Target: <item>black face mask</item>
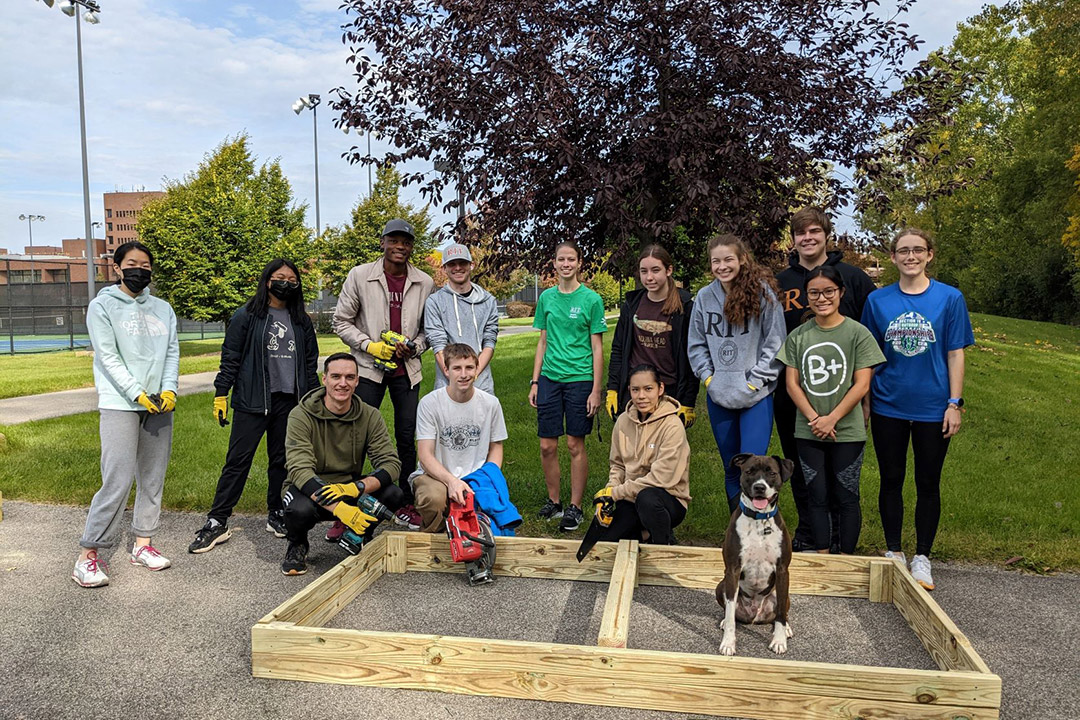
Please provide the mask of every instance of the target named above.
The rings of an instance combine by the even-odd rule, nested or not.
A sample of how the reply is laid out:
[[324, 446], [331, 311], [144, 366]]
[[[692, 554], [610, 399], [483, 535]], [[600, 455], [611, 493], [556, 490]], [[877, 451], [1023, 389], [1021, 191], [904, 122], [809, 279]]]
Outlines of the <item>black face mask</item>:
[[279, 299], [285, 301], [294, 297], [299, 290], [299, 283], [281, 280], [270, 280], [269, 292]]
[[143, 268], [124, 268], [122, 271], [123, 279], [123, 283], [133, 292], [137, 294], [142, 292], [151, 282], [151, 271]]

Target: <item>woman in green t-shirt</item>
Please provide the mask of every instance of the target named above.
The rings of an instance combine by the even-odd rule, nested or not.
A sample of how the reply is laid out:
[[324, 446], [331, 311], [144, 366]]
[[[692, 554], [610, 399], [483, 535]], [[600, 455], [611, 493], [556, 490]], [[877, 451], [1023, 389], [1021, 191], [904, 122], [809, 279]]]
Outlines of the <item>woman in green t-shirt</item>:
[[822, 265], [810, 271], [805, 279], [805, 295], [814, 314], [813, 321], [804, 323], [788, 336], [778, 357], [786, 366], [786, 388], [798, 411], [795, 434], [798, 453], [809, 495], [809, 519], [815, 549], [820, 553], [830, 552], [830, 504], [838, 508], [840, 551], [851, 555], [855, 550], [861, 526], [859, 485], [866, 435], [866, 410], [858, 412], [868, 393], [874, 366], [886, 361], [870, 332], [861, 324], [840, 314], [840, 303], [845, 291], [843, 278], [834, 266]]
[[[581, 284], [578, 278], [581, 262], [580, 250], [573, 241], [563, 241], [557, 245], [554, 263], [558, 284], [542, 293], [537, 304], [533, 326], [541, 330], [535, 357], [529, 396], [529, 403], [538, 410], [538, 434], [540, 438], [541, 459], [549, 498], [539, 512], [540, 517], [547, 520], [561, 518], [560, 529], [566, 531], [577, 529], [583, 518], [581, 506], [588, 475], [588, 463], [584, 440], [592, 429], [592, 419], [602, 405], [603, 334], [607, 329], [602, 300], [598, 294]], [[571, 502], [564, 510], [560, 500], [561, 477], [558, 456], [558, 438], [564, 433], [564, 417], [567, 444], [571, 457]]]

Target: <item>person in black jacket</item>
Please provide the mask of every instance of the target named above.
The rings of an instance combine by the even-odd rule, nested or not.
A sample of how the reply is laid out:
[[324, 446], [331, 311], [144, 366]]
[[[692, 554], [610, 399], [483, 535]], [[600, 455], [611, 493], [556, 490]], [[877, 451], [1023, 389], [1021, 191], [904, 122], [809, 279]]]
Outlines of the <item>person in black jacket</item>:
[[[839, 310], [842, 315], [859, 321], [868, 295], [877, 288], [864, 270], [842, 261], [843, 251], [827, 251], [827, 241], [832, 232], [832, 222], [820, 208], [806, 207], [794, 213], [791, 219], [792, 252], [789, 259], [789, 266], [776, 276], [781, 289], [780, 298], [784, 313], [786, 328], [788, 334], [813, 315], [804, 296], [805, 277], [810, 271], [819, 266], [830, 265], [837, 269], [843, 280], [846, 291], [841, 297]], [[794, 471], [790, 484], [799, 519], [793, 538], [793, 550], [814, 550], [809, 523], [809, 495], [797, 453], [795, 437], [796, 407], [788, 394], [784, 383], [780, 383], [774, 394], [774, 417], [777, 431], [784, 456], [794, 462]], [[833, 545], [839, 546], [837, 516], [833, 511]]]
[[611, 348], [607, 388], [606, 411], [612, 420], [627, 407], [630, 398], [628, 384], [630, 368], [645, 364], [655, 367], [669, 395], [680, 403], [677, 413], [687, 429], [694, 423], [699, 381], [690, 368], [687, 352], [687, 336], [693, 303], [689, 293], [675, 285], [671, 257], [663, 247], [653, 244], [643, 248], [639, 257], [638, 270], [643, 288], [628, 293], [621, 309]]
[[304, 308], [302, 281], [297, 267], [286, 259], [275, 259], [264, 268], [255, 296], [236, 311], [230, 321], [222, 347], [219, 373], [215, 380], [214, 415], [223, 428], [228, 422], [227, 394], [232, 390], [233, 421], [228, 451], [208, 519], [187, 550], [192, 553], [204, 553], [230, 538], [228, 519], [241, 495], [258, 445], [265, 433], [268, 459], [267, 518], [266, 530], [282, 538], [286, 534], [281, 500], [283, 484], [287, 477], [285, 439], [289, 413], [306, 393], [320, 386], [317, 370], [318, 346], [313, 325]]

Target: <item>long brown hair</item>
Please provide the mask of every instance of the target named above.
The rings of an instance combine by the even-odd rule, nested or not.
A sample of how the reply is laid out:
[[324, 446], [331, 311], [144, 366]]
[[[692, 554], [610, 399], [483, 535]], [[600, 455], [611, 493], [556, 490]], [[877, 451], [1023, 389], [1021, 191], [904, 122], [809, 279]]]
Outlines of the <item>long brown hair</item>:
[[723, 311], [726, 319], [732, 326], [746, 327], [751, 319], [758, 317], [761, 313], [761, 300], [764, 287], [773, 290], [772, 294], [764, 293], [766, 302], [778, 302], [779, 287], [772, 273], [765, 267], [756, 262], [743, 241], [738, 236], [731, 234], [723, 234], [712, 237], [708, 243], [708, 252], [711, 259], [711, 253], [717, 246], [725, 246], [734, 248], [740, 265], [740, 269], [727, 293]]
[[[667, 279], [668, 287], [668, 294], [662, 309], [662, 313], [669, 316], [683, 313], [683, 304], [673, 276], [669, 275]], [[673, 267], [670, 254], [661, 246], [657, 244], [650, 244], [643, 248], [638, 258], [639, 268], [641, 260], [651, 257], [659, 260], [666, 270], [670, 271]]]

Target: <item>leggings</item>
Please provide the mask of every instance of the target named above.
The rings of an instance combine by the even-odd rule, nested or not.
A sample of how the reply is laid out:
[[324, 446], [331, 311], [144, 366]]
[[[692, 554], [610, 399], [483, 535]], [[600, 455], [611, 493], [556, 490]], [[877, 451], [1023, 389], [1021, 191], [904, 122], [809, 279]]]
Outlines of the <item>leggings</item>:
[[715, 404], [710, 398], [706, 400], [711, 427], [725, 468], [725, 485], [729, 506], [729, 510], [733, 511], [740, 491], [740, 481], [741, 471], [730, 464], [733, 457], [740, 453], [747, 452], [760, 455], [767, 453], [772, 432], [773, 414], [773, 399], [771, 393], [752, 407], [741, 409], [728, 409]]
[[648, 542], [655, 544], [673, 545], [676, 541], [672, 530], [682, 522], [686, 514], [686, 509], [679, 500], [660, 487], [648, 487], [639, 492], [635, 501], [620, 500], [616, 502], [612, 523], [601, 536], [599, 540], [616, 542], [622, 539], [642, 540], [642, 529], [647, 530], [650, 536]]
[[914, 474], [917, 497], [915, 513], [916, 541], [916, 555], [929, 556], [939, 523], [941, 506], [940, 493], [941, 472], [950, 441], [942, 436], [942, 421], [930, 422], [902, 420], [871, 413], [871, 429], [880, 472], [879, 508], [887, 549], [896, 552], [901, 550], [901, 534], [904, 511], [902, 490], [906, 473], [909, 436], [914, 457]]
[[865, 442], [827, 442], [800, 438], [796, 440], [799, 457], [808, 495], [808, 512], [813, 545], [816, 550], [826, 550], [830, 548], [832, 535], [830, 507], [835, 505], [838, 511], [838, 532], [840, 552], [853, 555], [860, 534], [861, 516], [859, 485]]

